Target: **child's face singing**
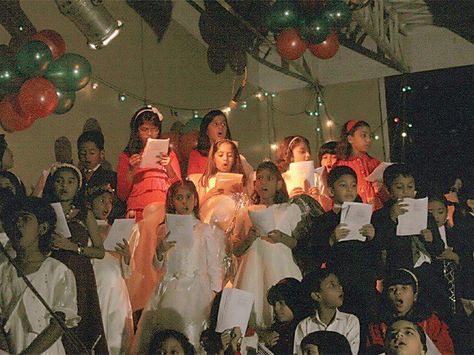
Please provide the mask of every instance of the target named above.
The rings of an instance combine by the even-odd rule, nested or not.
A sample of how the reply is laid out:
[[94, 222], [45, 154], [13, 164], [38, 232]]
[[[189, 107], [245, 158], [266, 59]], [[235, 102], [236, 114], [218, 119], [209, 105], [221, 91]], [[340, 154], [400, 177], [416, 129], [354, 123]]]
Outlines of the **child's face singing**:
[[100, 195], [94, 198], [92, 202], [92, 211], [96, 219], [101, 220], [106, 220], [109, 216], [111, 212], [113, 204], [113, 198], [112, 193], [108, 192], [105, 192]]
[[400, 320], [393, 323], [388, 330], [386, 336], [385, 347], [387, 350], [387, 354], [392, 355], [421, 355], [425, 354], [421, 340], [421, 338], [415, 326], [412, 322], [405, 320]]
[[79, 187], [79, 182], [77, 177], [75, 173], [69, 169], [67, 170], [62, 170], [57, 173], [54, 180], [54, 188], [56, 196], [60, 202], [73, 200], [76, 194]]
[[144, 147], [146, 145], [148, 138], [157, 139], [160, 133], [160, 129], [151, 122], [149, 121], [144, 121], [140, 126], [138, 130], [139, 137]]
[[428, 210], [432, 215], [434, 218], [436, 222], [438, 227], [442, 226], [446, 223], [448, 215], [448, 211], [447, 208], [442, 202], [438, 201], [430, 201], [428, 204]]
[[28, 250], [40, 248], [38, 246], [38, 237], [40, 234], [40, 230], [44, 229], [45, 231], [45, 226], [39, 224], [36, 216], [29, 212], [21, 211], [18, 215], [16, 224], [19, 234], [19, 238], [18, 244], [22, 250]]
[[235, 161], [235, 158], [232, 145], [231, 143], [222, 143], [219, 147], [214, 155], [214, 160], [216, 167], [219, 172], [231, 172]]
[[390, 302], [393, 307], [396, 316], [403, 316], [407, 314], [412, 308], [416, 299], [416, 295], [413, 289], [413, 286], [411, 285], [396, 284], [396, 285], [389, 286], [387, 295]]
[[294, 315], [291, 309], [287, 306], [285, 301], [283, 300], [278, 300], [280, 301], [276, 301], [273, 307], [276, 319], [281, 323], [285, 322], [289, 322], [293, 320], [294, 319]]
[[357, 128], [353, 134], [348, 136], [348, 140], [352, 147], [353, 153], [365, 153], [369, 150], [372, 138], [371, 137], [371, 131], [369, 127], [365, 126], [362, 126]]
[[298, 144], [292, 149], [293, 160], [292, 158], [293, 163], [294, 162], [308, 161], [312, 158], [311, 157], [309, 150], [306, 144], [302, 142]]
[[157, 354], [162, 355], [184, 355], [184, 350], [180, 343], [176, 338], [170, 337], [165, 340], [157, 350]]
[[338, 179], [334, 182], [334, 186], [330, 188], [330, 190], [334, 197], [334, 201], [339, 204], [341, 204], [344, 202], [352, 202], [356, 199], [357, 195], [357, 183], [356, 178], [352, 175], [346, 174], [348, 175], [343, 175]]
[[207, 128], [207, 134], [211, 143], [211, 144], [221, 139], [222, 139], [226, 138], [227, 132], [227, 122], [225, 117], [221, 115], [219, 115], [214, 117], [212, 121], [209, 124]]
[[104, 158], [104, 151], [99, 149], [94, 142], [88, 141], [90, 142], [85, 142], [80, 145], [79, 150], [79, 159], [83, 168], [88, 169], [93, 169], [101, 163]]
[[398, 175], [393, 181], [390, 187], [390, 192], [392, 199], [396, 200], [406, 198], [415, 198], [415, 181], [413, 176], [408, 176]]
[[176, 191], [173, 199], [173, 203], [177, 214], [184, 215], [188, 215], [193, 213], [193, 209], [196, 207], [197, 203], [194, 193], [188, 187], [184, 186], [180, 186]]
[[323, 168], [324, 166], [329, 173], [336, 162], [337, 161], [337, 157], [335, 154], [331, 154], [327, 153], [323, 155], [322, 155], [320, 163]]
[[466, 202], [467, 205], [470, 210], [470, 212], [474, 212], [474, 198], [468, 198]]
[[329, 308], [336, 308], [342, 306], [344, 298], [344, 294], [343, 289], [336, 275], [331, 273], [322, 281], [320, 286], [320, 290], [312, 293], [311, 295], [315, 301], [319, 303], [320, 307], [323, 306]]
[[255, 189], [261, 200], [272, 200], [277, 192], [282, 186], [282, 182], [278, 180], [276, 176], [272, 172], [267, 169], [263, 169], [258, 171], [256, 175], [255, 185]]
[[1, 176], [0, 179], [0, 188], [5, 188], [9, 190], [15, 195], [16, 195], [16, 189], [15, 187], [9, 179], [3, 176]]

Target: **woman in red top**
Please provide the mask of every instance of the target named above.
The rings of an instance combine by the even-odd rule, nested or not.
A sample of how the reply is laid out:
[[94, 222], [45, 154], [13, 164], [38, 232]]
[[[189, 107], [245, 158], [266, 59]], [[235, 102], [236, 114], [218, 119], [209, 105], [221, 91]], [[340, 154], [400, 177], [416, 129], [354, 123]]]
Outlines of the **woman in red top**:
[[381, 162], [367, 154], [372, 140], [370, 127], [367, 122], [360, 120], [352, 120], [345, 123], [341, 132], [341, 138], [337, 148], [337, 159], [336, 166], [349, 166], [357, 173], [357, 191], [363, 202], [372, 204], [375, 211], [383, 206], [382, 199], [386, 200], [379, 195], [376, 183], [370, 182], [365, 179]]
[[148, 205], [153, 202], [165, 203], [167, 190], [172, 183], [181, 179], [181, 175], [178, 158], [172, 150], [166, 155], [162, 155], [159, 159], [159, 166], [151, 168], [149, 167], [140, 167], [143, 150], [149, 138], [156, 139], [160, 137], [161, 129], [162, 115], [155, 107], [147, 106], [137, 111], [133, 116], [130, 123], [131, 132], [128, 144], [124, 150], [120, 155], [117, 170], [117, 196], [122, 200], [127, 202], [127, 216], [134, 217], [139, 221], [143, 218], [143, 209]]

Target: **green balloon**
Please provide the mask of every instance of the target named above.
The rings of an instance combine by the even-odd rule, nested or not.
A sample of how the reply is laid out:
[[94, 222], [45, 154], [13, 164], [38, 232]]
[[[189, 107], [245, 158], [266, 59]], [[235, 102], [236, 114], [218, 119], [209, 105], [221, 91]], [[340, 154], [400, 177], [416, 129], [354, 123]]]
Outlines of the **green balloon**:
[[193, 131], [198, 131], [200, 130], [200, 126], [202, 119], [203, 118], [198, 117], [194, 117], [187, 121], [183, 128], [182, 127], [181, 133], [184, 134], [189, 133]]
[[20, 48], [16, 55], [17, 68], [21, 74], [27, 78], [42, 76], [47, 69], [49, 65], [53, 60], [52, 52], [49, 48], [44, 42], [34, 40], [26, 43]]
[[78, 91], [87, 85], [90, 80], [91, 74], [91, 66], [87, 59], [78, 54], [72, 53], [66, 53], [51, 63], [44, 76], [55, 85], [60, 91]]
[[22, 80], [18, 74], [16, 66], [14, 61], [11, 57], [2, 56], [0, 59], [0, 91], [6, 93], [11, 93], [19, 90]]
[[269, 31], [273, 32], [281, 30], [292, 27], [297, 27], [301, 24], [302, 20], [299, 9], [298, 5], [295, 1], [281, 0], [277, 0], [271, 8], [269, 13], [265, 17], [265, 24]]
[[75, 92], [67, 92], [59, 91], [58, 89], [57, 93], [58, 99], [58, 103], [55, 109], [54, 113], [57, 114], [63, 114], [71, 110], [74, 105], [76, 96]]
[[344, 1], [340, 0], [334, 0], [332, 1], [328, 1], [323, 11], [322, 15], [328, 22], [331, 27], [336, 30], [340, 29], [349, 25], [352, 19], [352, 13], [350, 7]]
[[330, 27], [326, 19], [322, 18], [314, 18], [308, 20], [305, 24], [300, 30], [301, 35], [303, 39], [312, 44], [318, 44], [324, 41], [328, 36], [330, 32]]

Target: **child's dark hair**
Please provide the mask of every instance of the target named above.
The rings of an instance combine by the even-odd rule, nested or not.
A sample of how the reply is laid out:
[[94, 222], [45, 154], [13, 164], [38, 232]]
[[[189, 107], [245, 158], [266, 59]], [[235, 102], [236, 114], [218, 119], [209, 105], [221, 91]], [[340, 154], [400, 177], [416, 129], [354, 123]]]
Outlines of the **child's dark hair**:
[[128, 156], [138, 153], [144, 148], [143, 144], [139, 136], [139, 129], [142, 124], [146, 122], [150, 122], [159, 129], [159, 136], [161, 135], [162, 119], [161, 113], [155, 108], [146, 106], [138, 110], [132, 117], [130, 123], [130, 136], [129, 141], [124, 151]]
[[166, 197], [166, 213], [172, 214], [176, 214], [176, 209], [174, 205], [174, 197], [177, 191], [181, 187], [185, 187], [189, 189], [193, 193], [196, 205], [193, 209], [193, 213], [195, 217], [199, 219], [199, 196], [196, 188], [193, 182], [188, 180], [180, 180], [173, 183], [169, 188]]
[[384, 170], [383, 177], [383, 182], [386, 187], [387, 187], [389, 191], [391, 190], [391, 186], [396, 178], [400, 176], [407, 177], [414, 177], [414, 175], [413, 170], [409, 168], [406, 164], [396, 163], [389, 166]]
[[387, 348], [387, 344], [390, 340], [390, 330], [394, 324], [395, 323], [399, 321], [406, 321], [412, 323], [415, 329], [418, 333], [420, 337], [420, 341], [422, 345], [425, 352], [427, 351], [427, 337], [425, 332], [422, 327], [411, 319], [407, 317], [402, 316], [400, 317], [396, 317], [393, 319], [391, 321], [388, 325], [387, 331], [385, 336], [384, 343], [385, 348]]
[[274, 306], [277, 301], [284, 301], [286, 305], [290, 308], [293, 313], [295, 319], [299, 320], [303, 318], [305, 314], [303, 305], [304, 303], [300, 296], [301, 283], [297, 279], [291, 278], [284, 278], [270, 288], [267, 293], [267, 300], [270, 305]]
[[215, 117], [219, 116], [223, 116], [225, 119], [225, 123], [227, 127], [227, 132], [225, 138], [226, 139], [232, 140], [231, 134], [226, 115], [220, 110], [211, 110], [204, 116], [201, 122], [197, 146], [197, 150], [199, 151], [201, 155], [206, 156], [208, 155], [211, 145], [211, 143], [207, 133], [208, 127]]
[[312, 299], [311, 293], [319, 291], [321, 287], [322, 282], [334, 272], [329, 269], [325, 268], [326, 269], [319, 269], [310, 272], [306, 274], [303, 278], [301, 282], [301, 287], [303, 296], [307, 303], [311, 305], [313, 308], [319, 306], [319, 303]]
[[151, 341], [149, 345], [148, 354], [158, 354], [158, 350], [162, 347], [167, 339], [172, 338], [178, 341], [183, 349], [184, 350], [184, 354], [189, 355], [194, 355], [196, 352], [194, 346], [190, 343], [188, 338], [183, 334], [177, 331], [169, 329], [161, 330], [156, 332], [153, 336]]
[[287, 136], [281, 142], [276, 153], [276, 164], [278, 168], [281, 173], [286, 172], [289, 168], [290, 163], [293, 161], [293, 150], [297, 145], [302, 143], [305, 144], [308, 149], [309, 153], [311, 153], [310, 144], [307, 138], [300, 136]]
[[81, 134], [78, 138], [77, 143], [77, 149], [80, 150], [81, 145], [87, 142], [93, 142], [100, 151], [104, 150], [104, 138], [103, 133], [97, 130], [89, 130], [91, 131], [86, 131]]
[[336, 155], [336, 153], [338, 142], [334, 141], [330, 141], [325, 143], [319, 148], [318, 155], [318, 163], [320, 163], [322, 158], [325, 154]]
[[81, 210], [84, 210], [86, 206], [85, 203], [84, 191], [84, 187], [82, 183], [82, 177], [79, 170], [70, 164], [64, 163], [63, 164], [59, 164], [57, 168], [52, 168], [54, 169], [47, 178], [43, 192], [43, 198], [50, 203], [58, 202], [58, 198], [56, 194], [54, 185], [56, 177], [60, 172], [65, 171], [72, 171], [77, 179], [78, 183], [78, 189], [76, 193], [72, 202], [75, 206]]
[[[256, 175], [260, 173], [263, 170], [267, 170], [276, 177], [277, 181], [282, 181], [282, 188], [276, 191], [274, 198], [274, 203], [277, 204], [287, 202], [289, 198], [285, 183], [277, 166], [273, 162], [269, 161], [265, 161], [260, 163], [256, 170]], [[252, 202], [255, 204], [260, 204], [260, 197], [256, 191], [254, 191], [251, 197]]]
[[18, 220], [23, 213], [30, 213], [35, 215], [39, 225], [43, 223], [47, 223], [47, 229], [43, 235], [38, 236], [38, 243], [41, 254], [46, 255], [50, 252], [52, 240], [52, 234], [56, 226], [56, 215], [53, 209], [48, 202], [41, 198], [35, 197], [22, 197], [11, 199], [8, 208], [3, 209], [0, 216], [3, 226], [9, 238], [12, 242], [13, 247], [18, 251], [19, 244], [18, 243], [21, 237], [17, 226]]
[[354, 177], [357, 183], [357, 175], [355, 171], [351, 168], [347, 166], [335, 166], [330, 172], [327, 179], [328, 185], [330, 188], [334, 188], [334, 186], [335, 182], [343, 176], [346, 175], [350, 175]]
[[370, 128], [370, 125], [366, 121], [360, 120], [351, 120], [346, 122], [342, 128], [340, 136], [340, 140], [337, 147], [337, 158], [340, 160], [347, 160], [351, 156], [352, 152], [352, 147], [348, 140], [349, 135], [353, 136], [356, 130], [361, 127], [366, 127]]
[[339, 333], [332, 331], [317, 331], [308, 334], [302, 339], [300, 347], [302, 350], [308, 345], [316, 345], [318, 349], [318, 353], [321, 355], [351, 355], [352, 353], [350, 345], [346, 337]]
[[428, 201], [431, 202], [439, 202], [445, 206], [447, 208], [450, 203], [443, 194], [433, 194], [428, 197]]
[[222, 139], [217, 141], [212, 144], [209, 152], [207, 168], [200, 179], [199, 182], [203, 187], [207, 187], [209, 183], [209, 179], [217, 173], [217, 168], [214, 159], [214, 157], [218, 150], [221, 145], [226, 144], [231, 144], [234, 157], [234, 162], [230, 172], [233, 173], [238, 173], [243, 175], [242, 183], [245, 187], [246, 183], [246, 176], [244, 172], [237, 146], [232, 140], [226, 139]]
[[20, 181], [16, 175], [8, 171], [0, 171], [0, 177], [3, 177], [9, 180], [10, 182], [14, 187], [15, 188], [14, 195], [20, 197], [25, 196], [26, 194], [25, 188], [22, 182]]

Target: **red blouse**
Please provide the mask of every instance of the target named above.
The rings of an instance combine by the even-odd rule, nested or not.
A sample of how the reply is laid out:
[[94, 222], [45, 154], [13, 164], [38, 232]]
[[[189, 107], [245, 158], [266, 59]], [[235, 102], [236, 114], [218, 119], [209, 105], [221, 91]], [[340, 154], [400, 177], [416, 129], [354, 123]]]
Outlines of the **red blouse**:
[[208, 161], [208, 156], [206, 155], [203, 156], [198, 150], [194, 149], [190, 152], [189, 157], [187, 171], [187, 177], [191, 174], [203, 174], [207, 167]]

